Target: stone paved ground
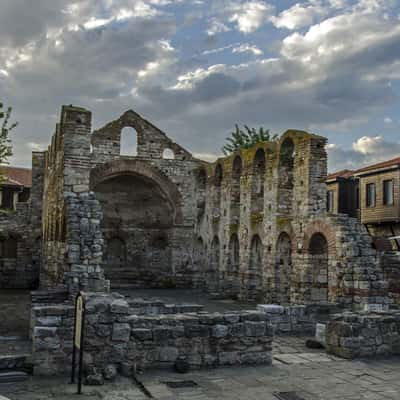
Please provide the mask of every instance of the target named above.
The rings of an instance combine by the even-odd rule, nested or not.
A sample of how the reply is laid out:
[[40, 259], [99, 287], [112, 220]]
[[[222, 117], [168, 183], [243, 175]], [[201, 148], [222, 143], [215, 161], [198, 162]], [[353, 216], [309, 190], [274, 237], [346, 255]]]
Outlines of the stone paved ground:
[[[139, 376], [147, 390], [158, 400], [277, 400], [273, 393], [294, 391], [305, 400], [400, 400], [400, 357], [371, 361], [360, 360], [356, 361], [347, 361], [333, 356], [327, 355], [323, 351], [307, 349], [304, 345], [305, 338], [279, 337], [274, 345], [274, 366], [223, 368], [209, 370], [195, 371], [182, 375], [169, 371], [151, 371]], [[99, 387], [84, 387], [84, 395], [79, 397], [75, 395], [75, 386], [67, 384], [67, 378], [56, 378], [48, 379], [33, 377], [30, 381], [11, 385], [0, 385], [0, 394], [12, 400], [66, 400], [78, 398], [89, 400], [143, 400], [148, 398], [129, 378], [119, 378], [117, 382]], [[198, 385], [194, 387], [174, 389], [168, 387], [164, 382], [191, 380]]]

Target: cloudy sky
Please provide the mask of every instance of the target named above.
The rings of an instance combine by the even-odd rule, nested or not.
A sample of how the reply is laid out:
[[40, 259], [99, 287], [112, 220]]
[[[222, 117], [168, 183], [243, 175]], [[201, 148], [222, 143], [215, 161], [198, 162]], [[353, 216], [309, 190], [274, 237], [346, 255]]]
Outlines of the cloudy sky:
[[131, 108], [156, 124], [178, 142], [197, 155], [207, 157], [218, 154], [224, 139], [236, 122], [254, 126], [264, 126], [279, 134], [290, 128], [304, 129], [329, 137], [329, 170], [353, 167], [400, 155], [400, 6], [398, 0], [312, 0], [304, 1], [280, 0], [78, 0], [1, 0], [0, 25], [0, 100], [14, 107], [14, 118], [21, 124], [13, 133], [14, 152], [13, 165], [30, 166], [30, 151], [45, 149], [53, 130], [62, 104], [80, 105], [92, 109], [94, 129]]

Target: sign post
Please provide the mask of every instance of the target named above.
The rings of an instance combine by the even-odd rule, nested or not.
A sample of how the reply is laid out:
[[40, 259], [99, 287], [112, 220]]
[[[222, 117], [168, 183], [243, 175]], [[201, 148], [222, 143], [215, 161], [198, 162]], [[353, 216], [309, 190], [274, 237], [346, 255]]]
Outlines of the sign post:
[[71, 383], [75, 383], [76, 356], [76, 350], [80, 351], [79, 352], [78, 371], [78, 380], [77, 393], [80, 394], [82, 393], [82, 376], [83, 354], [83, 341], [84, 333], [85, 311], [85, 307], [83, 295], [80, 291], [76, 297], [75, 304], [75, 317], [74, 328], [73, 345], [72, 362]]

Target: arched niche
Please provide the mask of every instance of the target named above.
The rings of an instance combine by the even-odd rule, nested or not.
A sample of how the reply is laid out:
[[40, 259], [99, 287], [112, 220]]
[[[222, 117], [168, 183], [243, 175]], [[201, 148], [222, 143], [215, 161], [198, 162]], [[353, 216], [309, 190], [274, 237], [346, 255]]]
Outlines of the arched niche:
[[138, 138], [138, 137], [137, 133], [135, 129], [131, 127], [125, 127], [121, 130], [120, 141], [120, 155], [123, 156], [137, 156]]
[[290, 303], [290, 290], [291, 286], [292, 264], [292, 245], [290, 237], [286, 232], [282, 232], [279, 236], [277, 241], [276, 250], [275, 277], [276, 294], [277, 302], [280, 304], [286, 304]]
[[195, 176], [196, 180], [195, 179], [197, 210], [197, 214], [198, 222], [200, 222], [200, 220], [204, 215], [205, 211], [206, 199], [206, 190], [207, 174], [204, 168], [201, 168], [195, 172]]
[[205, 276], [205, 283], [207, 290], [212, 291], [217, 290], [219, 283], [220, 257], [220, 242], [218, 236], [216, 235], [211, 242], [209, 260], [209, 267], [206, 271]]
[[266, 162], [265, 155], [265, 151], [261, 148], [257, 150], [257, 151], [254, 157], [252, 171], [251, 207], [252, 213], [259, 213], [263, 211], [264, 207], [264, 196], [265, 174]]
[[280, 214], [290, 215], [293, 210], [294, 179], [294, 168], [295, 146], [293, 140], [288, 136], [282, 143], [280, 147], [279, 157], [278, 178], [278, 210]]
[[229, 248], [228, 271], [228, 276], [235, 278], [237, 278], [239, 273], [240, 259], [240, 245], [238, 235], [235, 233], [233, 233], [230, 238], [229, 244]]
[[195, 240], [193, 252], [193, 268], [197, 271], [203, 271], [205, 266], [205, 248], [203, 240], [201, 237], [197, 237]]
[[239, 223], [240, 217], [240, 208], [241, 186], [242, 164], [242, 160], [240, 156], [235, 156], [232, 166], [232, 173], [230, 193], [230, 209], [231, 223]]
[[313, 302], [324, 302], [328, 301], [328, 283], [329, 263], [328, 242], [325, 236], [321, 232], [316, 232], [310, 238], [308, 251], [310, 263], [310, 272], [313, 278], [313, 282], [310, 294], [310, 300]]
[[221, 164], [217, 163], [215, 170], [214, 179], [214, 215], [219, 217], [220, 213], [222, 192], [223, 170]]
[[257, 234], [252, 237], [250, 249], [250, 256], [248, 273], [247, 282], [247, 287], [248, 297], [250, 300], [254, 300], [258, 299], [261, 293], [262, 288], [263, 272], [263, 262], [262, 258], [263, 252], [263, 246], [260, 238]]
[[162, 284], [162, 280], [171, 279], [172, 273], [171, 249], [169, 245], [169, 233], [175, 225], [176, 205], [157, 182], [145, 175], [124, 172], [120, 174], [113, 174], [96, 183], [92, 188], [101, 206], [103, 216], [100, 226], [103, 236], [106, 240], [106, 247], [103, 262], [104, 270], [113, 287], [128, 285], [140, 287], [156, 287]]

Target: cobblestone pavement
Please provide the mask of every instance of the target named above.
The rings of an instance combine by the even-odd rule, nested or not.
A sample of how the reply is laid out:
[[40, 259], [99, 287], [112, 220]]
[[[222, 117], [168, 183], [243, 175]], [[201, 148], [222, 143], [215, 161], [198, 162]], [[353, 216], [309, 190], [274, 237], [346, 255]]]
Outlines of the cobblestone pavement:
[[[194, 371], [183, 375], [174, 373], [169, 370], [147, 372], [139, 377], [145, 387], [156, 400], [277, 400], [273, 392], [295, 392], [305, 400], [365, 400], [400, 399], [400, 357], [370, 361], [361, 360], [355, 361], [348, 361], [328, 355], [324, 351], [307, 349], [304, 345], [305, 337], [277, 337], [274, 346], [274, 366], [267, 366], [224, 368], [209, 370]], [[26, 382], [9, 385], [0, 385], [0, 394], [12, 400], [67, 400], [77, 398], [87, 400], [143, 400], [149, 398], [128, 378], [118, 378], [118, 381], [99, 387], [83, 387], [84, 395], [75, 396], [76, 386], [67, 384], [67, 378], [55, 378], [47, 379], [35, 377]], [[171, 388], [165, 382], [193, 381], [196, 386], [183, 388]]]

